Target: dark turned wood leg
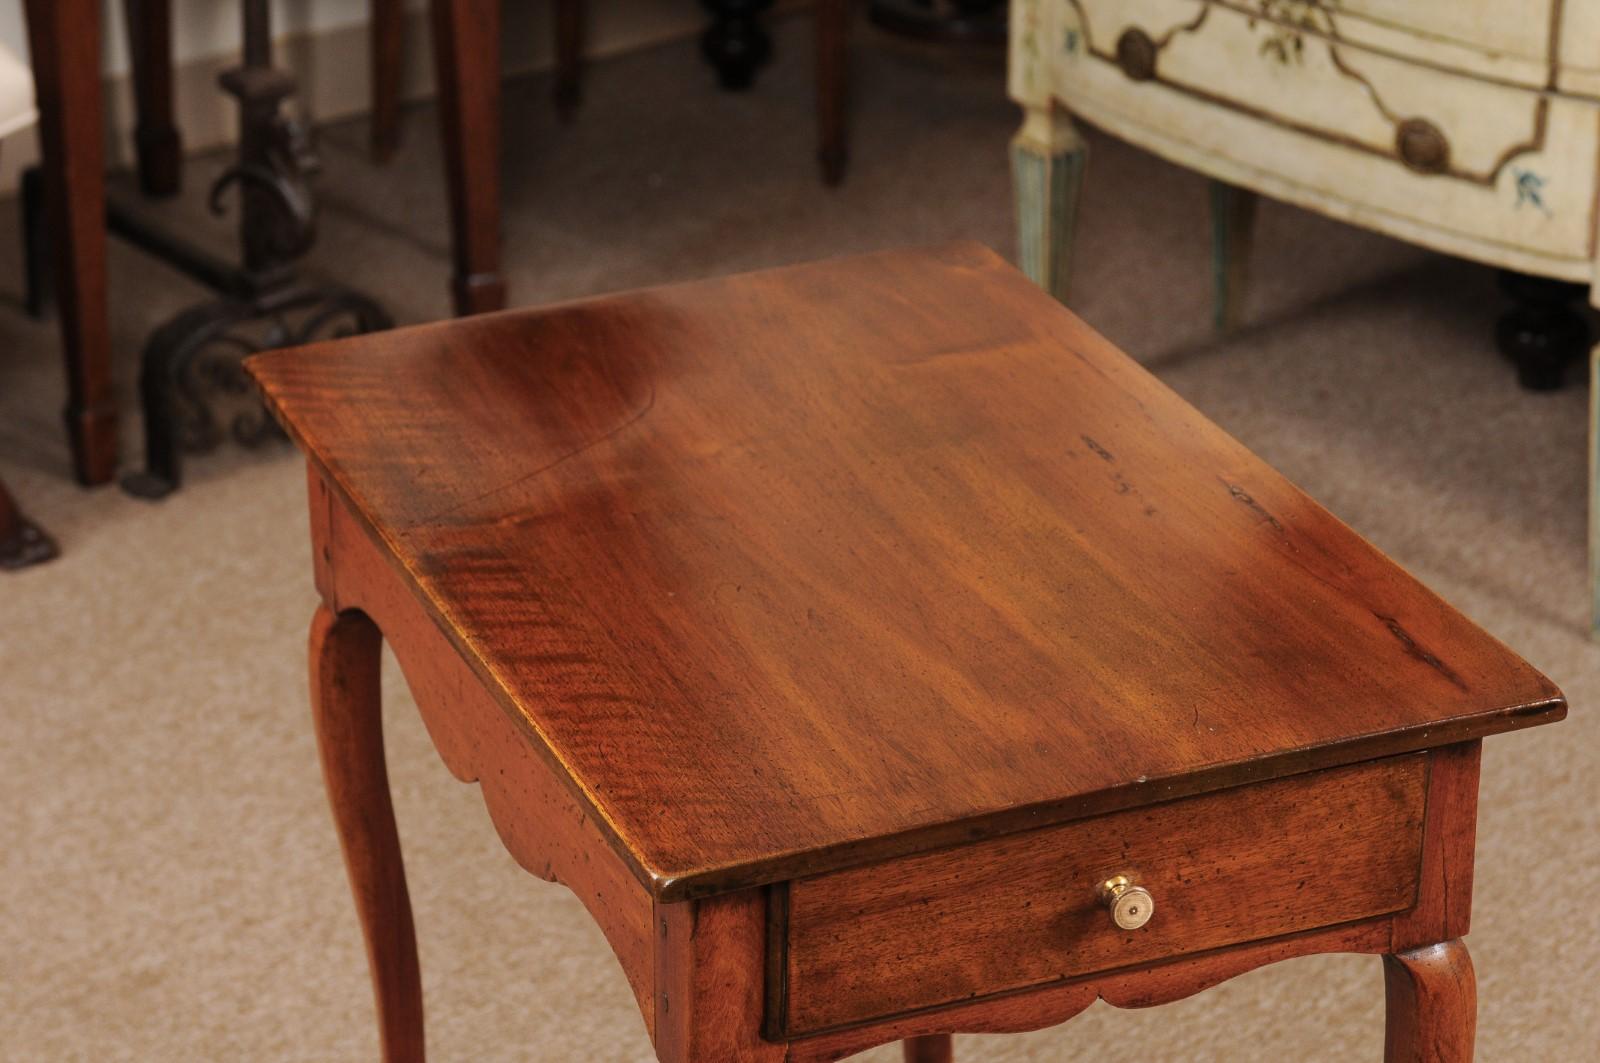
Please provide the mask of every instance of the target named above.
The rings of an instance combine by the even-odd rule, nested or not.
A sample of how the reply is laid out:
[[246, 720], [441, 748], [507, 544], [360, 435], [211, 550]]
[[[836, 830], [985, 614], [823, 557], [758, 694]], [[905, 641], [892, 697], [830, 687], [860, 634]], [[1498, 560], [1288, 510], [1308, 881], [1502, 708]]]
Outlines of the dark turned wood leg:
[[50, 251], [47, 217], [48, 203], [43, 171], [37, 166], [30, 166], [21, 174], [19, 196], [24, 265], [24, 300], [26, 312], [35, 319], [43, 319], [55, 305], [54, 290], [54, 259]]
[[0, 481], [0, 569], [14, 570], [53, 559], [59, 552], [53, 540], [22, 513], [4, 484]]
[[402, 0], [371, 0], [370, 8], [371, 122], [371, 154], [374, 161], [384, 162], [391, 158], [397, 149], [400, 141], [400, 109], [405, 37], [405, 8]]
[[104, 158], [100, 72], [100, 10], [98, 0], [27, 0], [26, 13], [40, 120], [40, 136], [49, 228], [57, 275], [56, 289], [70, 398], [65, 413], [77, 478], [87, 486], [108, 482], [115, 475], [117, 454], [116, 418], [110, 375], [110, 338], [107, 311]]
[[585, 0], [555, 0], [555, 15], [556, 65], [553, 95], [558, 117], [564, 123], [571, 121], [581, 100], [581, 83], [585, 9]]
[[435, 56], [438, 69], [438, 90], [451, 208], [454, 267], [452, 289], [457, 314], [464, 315], [503, 309], [506, 296], [501, 267], [499, 199], [500, 195], [500, 0], [432, 0]]
[[931, 1035], [908, 1039], [903, 1043], [905, 1063], [953, 1063], [953, 1051], [952, 1038], [948, 1035]]
[[380, 672], [382, 636], [367, 615], [352, 611], [337, 613], [320, 605], [311, 626], [310, 647], [312, 705], [324, 779], [364, 934], [375, 993], [385, 1063], [420, 1063], [424, 1057], [422, 997], [414, 929], [386, 772], [381, 719]]
[[140, 184], [145, 196], [168, 197], [178, 194], [181, 187], [181, 138], [174, 122], [174, 108], [171, 43], [171, 0], [123, 0], [133, 73], [137, 116], [135, 136]]
[[1496, 327], [1496, 339], [1499, 350], [1516, 365], [1519, 382], [1523, 388], [1540, 392], [1561, 388], [1568, 366], [1589, 349], [1590, 333], [1588, 320], [1578, 308], [1587, 295], [1585, 286], [1503, 270], [1499, 276], [1502, 289], [1516, 304], [1501, 316]]
[[1469, 1063], [1473, 1060], [1476, 1013], [1476, 979], [1466, 947], [1459, 939], [1384, 957], [1387, 1010], [1384, 1063]]
[[713, 21], [702, 37], [702, 51], [706, 59], [715, 68], [722, 88], [730, 90], [746, 90], [753, 84], [756, 73], [770, 58], [772, 45], [770, 37], [762, 24], [761, 15], [771, 4], [773, 0], [701, 0], [711, 14]]
[[818, 158], [824, 182], [831, 186], [841, 182], [847, 165], [848, 143], [846, 124], [848, 100], [848, 31], [850, 12], [850, 0], [816, 0], [816, 93], [818, 113]]

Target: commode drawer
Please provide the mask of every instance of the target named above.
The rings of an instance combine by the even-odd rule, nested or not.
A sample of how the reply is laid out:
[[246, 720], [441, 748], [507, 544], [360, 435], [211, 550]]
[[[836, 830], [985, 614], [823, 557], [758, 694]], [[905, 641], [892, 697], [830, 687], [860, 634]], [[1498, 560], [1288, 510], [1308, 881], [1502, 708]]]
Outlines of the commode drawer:
[[[773, 895], [767, 1021], [775, 1036], [799, 1035], [1230, 945], [1394, 913], [1414, 905], [1420, 874], [1427, 766], [1423, 755], [1411, 755], [1223, 791], [792, 882]], [[1125, 890], [1117, 917], [1132, 930], [1118, 928], [1110, 911], [1116, 889]]]
[[1355, 45], [1319, 31], [1264, 19], [1230, 4], [1189, 0], [1037, 0], [1022, 12], [1012, 47], [1012, 92], [1021, 101], [1052, 97], [1109, 132], [1213, 176], [1453, 253], [1576, 279], [1588, 277], [1597, 154], [1600, 150], [1600, 105]]

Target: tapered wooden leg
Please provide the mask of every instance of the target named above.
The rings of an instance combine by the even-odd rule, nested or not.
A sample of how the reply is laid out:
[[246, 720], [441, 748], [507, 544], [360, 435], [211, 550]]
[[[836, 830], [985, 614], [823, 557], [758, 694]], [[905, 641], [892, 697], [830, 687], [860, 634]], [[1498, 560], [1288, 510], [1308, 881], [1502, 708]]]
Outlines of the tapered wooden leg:
[[1249, 266], [1259, 197], [1253, 192], [1217, 180], [1209, 183], [1213, 234], [1214, 325], [1218, 332], [1229, 332], [1242, 325], [1248, 290]]
[[134, 82], [137, 117], [135, 135], [138, 170], [141, 188], [146, 196], [165, 197], [176, 195], [181, 189], [181, 138], [174, 121], [171, 0], [123, 0]]
[[818, 158], [824, 183], [836, 186], [843, 178], [848, 158], [848, 141], [847, 124], [849, 75], [847, 55], [850, 0], [818, 0], [815, 10], [816, 26], [816, 97], [818, 120]]
[[1012, 163], [1019, 237], [1019, 263], [1024, 273], [1058, 299], [1066, 299], [1077, 206], [1088, 151], [1066, 111], [1057, 105], [1025, 108], [1023, 125], [1012, 142]]
[[26, 9], [31, 55], [38, 100], [46, 204], [57, 277], [56, 290], [68, 384], [68, 403], [65, 415], [78, 480], [89, 485], [105, 483], [115, 475], [117, 454], [116, 418], [111, 382], [106, 282], [104, 159], [100, 72], [100, 6], [98, 0], [27, 0]]
[[24, 302], [27, 313], [36, 319], [43, 319], [54, 306], [54, 258], [49, 249], [49, 229], [46, 216], [48, 199], [42, 170], [36, 165], [24, 170], [20, 177], [19, 199], [24, 265]]
[[457, 314], [465, 315], [502, 309], [505, 303], [505, 287], [501, 271], [500, 228], [500, 0], [432, 0], [435, 56], [438, 69], [438, 90], [451, 208], [454, 272], [451, 286]]
[[405, 8], [403, 0], [370, 0], [371, 154], [374, 161], [382, 163], [391, 158], [397, 149], [400, 141], [400, 110], [405, 38]]
[[422, 997], [415, 936], [386, 771], [381, 721], [380, 672], [381, 635], [372, 621], [360, 612], [336, 613], [322, 605], [313, 619], [310, 640], [312, 706], [325, 783], [366, 941], [385, 1063], [420, 1063], [424, 1057]]
[[903, 1044], [905, 1063], [953, 1063], [953, 1051], [952, 1038], [948, 1035], [930, 1035], [906, 1040]]
[[555, 0], [555, 30], [556, 52], [555, 81], [553, 95], [558, 117], [563, 123], [571, 121], [581, 100], [581, 85], [585, 6], [584, 0]]
[[1384, 1063], [1472, 1063], [1474, 1047], [1476, 1010], [1476, 986], [1472, 964], [1465, 946], [1459, 939], [1384, 957], [1387, 1010]]

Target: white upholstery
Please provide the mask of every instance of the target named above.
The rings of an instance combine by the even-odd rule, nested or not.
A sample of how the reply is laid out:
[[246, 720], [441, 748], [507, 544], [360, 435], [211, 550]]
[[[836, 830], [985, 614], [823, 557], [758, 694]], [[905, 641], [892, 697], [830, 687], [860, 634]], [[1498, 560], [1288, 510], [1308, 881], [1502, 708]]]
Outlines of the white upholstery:
[[33, 80], [30, 69], [0, 45], [0, 139], [29, 126], [36, 120]]

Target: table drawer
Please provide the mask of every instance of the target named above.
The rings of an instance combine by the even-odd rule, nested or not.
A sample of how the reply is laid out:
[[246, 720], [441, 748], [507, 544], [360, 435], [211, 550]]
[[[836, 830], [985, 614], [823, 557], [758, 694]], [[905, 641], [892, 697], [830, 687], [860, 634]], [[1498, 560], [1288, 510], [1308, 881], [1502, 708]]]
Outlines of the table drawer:
[[[794, 1036], [1215, 948], [1402, 911], [1415, 903], [1420, 872], [1427, 769], [1425, 756], [1410, 755], [1204, 795], [792, 882], [774, 897], [767, 1019], [776, 1035]], [[1099, 884], [1123, 872], [1150, 891], [1155, 914], [1137, 931], [1118, 930], [1098, 892]]]

